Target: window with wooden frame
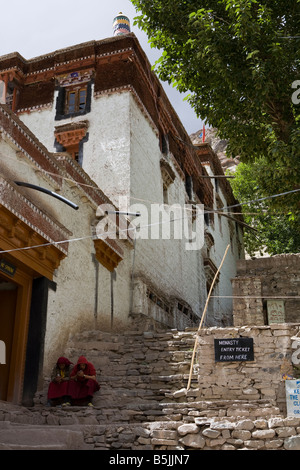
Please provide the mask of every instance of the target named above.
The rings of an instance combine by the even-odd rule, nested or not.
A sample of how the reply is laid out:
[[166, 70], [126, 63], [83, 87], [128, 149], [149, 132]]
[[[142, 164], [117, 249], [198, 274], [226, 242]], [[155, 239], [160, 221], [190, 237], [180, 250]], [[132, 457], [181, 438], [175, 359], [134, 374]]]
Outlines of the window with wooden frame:
[[91, 108], [91, 82], [88, 82], [84, 84], [79, 84], [71, 86], [63, 86], [58, 89], [58, 94], [56, 104], [56, 113], [55, 120], [59, 120], [66, 119], [71, 117], [84, 115], [90, 112]]
[[87, 87], [75, 87], [77, 88], [66, 89], [65, 108], [65, 114], [67, 115], [85, 111], [87, 100]]
[[85, 115], [91, 111], [92, 87], [92, 81], [93, 70], [83, 70], [69, 73], [69, 74], [60, 75], [56, 77], [56, 88], [57, 92], [56, 105], [56, 111], [55, 120], [60, 120], [67, 119], [71, 117]]

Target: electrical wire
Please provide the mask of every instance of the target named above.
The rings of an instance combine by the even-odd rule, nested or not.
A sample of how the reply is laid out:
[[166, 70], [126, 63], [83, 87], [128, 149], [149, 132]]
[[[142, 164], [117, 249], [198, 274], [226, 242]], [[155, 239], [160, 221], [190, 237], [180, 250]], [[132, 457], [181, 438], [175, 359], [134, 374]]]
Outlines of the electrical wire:
[[[62, 240], [58, 241], [48, 242], [42, 244], [22, 247], [14, 248], [15, 249], [4, 250], [0, 251], [0, 254], [8, 253], [13, 252], [39, 248], [48, 246], [53, 245], [58, 245], [67, 243], [75, 241], [80, 241], [88, 239], [92, 239], [96, 240], [98, 239], [102, 239], [103, 236], [107, 237], [110, 235], [116, 235], [116, 231], [112, 231], [110, 232], [105, 232], [98, 234], [94, 235], [90, 235], [81, 237]], [[140, 230], [153, 226], [161, 225], [167, 223], [173, 222], [181, 220], [189, 220], [185, 217], [181, 217], [183, 218], [174, 219], [166, 221], [154, 222], [156, 223], [141, 225], [143, 226], [135, 226], [129, 227], [125, 229], [118, 229], [118, 233], [123, 232], [136, 231], [137, 227]]]
[[[100, 234], [80, 237], [62, 240], [61, 241], [49, 242], [38, 245], [22, 247], [12, 249], [8, 250], [1, 250], [0, 254], [11, 253], [11, 252], [27, 250], [46, 247], [52, 245], [58, 245], [67, 243], [72, 242], [81, 241], [89, 239], [97, 240], [102, 238], [102, 235], [106, 237], [110, 235], [115, 235], [115, 231], [111, 232], [104, 232]], [[224, 298], [229, 299], [267, 299], [300, 299], [300, 296], [251, 296], [247, 295], [241, 296], [229, 295], [231, 296], [223, 295], [213, 295], [210, 297], [218, 299]], [[185, 216], [181, 218], [175, 219], [168, 221], [163, 221], [150, 224], [146, 224], [138, 227], [141, 231], [141, 229], [157, 225], [161, 225], [165, 223], [173, 222], [186, 219]], [[119, 232], [131, 231], [136, 231], [137, 226], [133, 226], [125, 229], [120, 229]], [[197, 280], [201, 281], [200, 277], [196, 274]], [[177, 289], [175, 289], [177, 292], [178, 293]]]
[[[218, 210], [214, 210], [209, 208], [203, 211], [205, 213], [209, 213], [211, 212], [224, 215], [230, 217], [228, 213], [221, 211], [230, 209], [244, 205], [251, 204], [255, 202], [260, 202], [269, 199], [283, 196], [300, 191], [300, 189], [296, 189], [282, 193], [278, 193], [274, 195], [268, 196], [237, 204], [229, 206], [224, 206]], [[82, 237], [56, 242], [52, 242], [40, 245], [33, 247], [34, 246], [23, 247], [11, 250], [0, 251], [2, 253], [13, 251], [23, 250], [45, 246], [43, 247], [53, 244], [60, 244], [69, 242], [82, 240], [86, 238], [91, 238], [95, 236], [89, 236], [87, 237]], [[67, 177], [50, 172], [43, 169], [37, 169], [45, 174], [62, 178], [62, 179], [76, 184], [80, 186], [92, 188], [96, 190], [99, 189], [96, 185], [86, 184]], [[148, 202], [154, 204], [158, 204], [152, 201], [139, 199], [133, 197], [129, 197], [134, 200], [139, 200], [144, 202]], [[36, 171], [38, 170], [32, 165], [27, 162], [23, 163], [29, 165]], [[149, 224], [140, 228], [145, 228], [150, 226], [154, 224]], [[0, 155], [6, 158], [8, 158], [1, 153]], [[241, 222], [237, 219], [232, 219], [236, 221]], [[185, 208], [188, 210], [192, 210], [194, 209]], [[107, 233], [103, 234], [107, 236]], [[16, 160], [12, 158], [14, 161]]]
[[279, 299], [300, 299], [300, 296], [296, 295], [297, 296], [273, 296], [269, 295], [263, 296], [257, 296], [243, 295], [245, 296], [237, 295], [226, 296], [224, 295], [219, 295], [217, 296], [210, 296], [213, 298], [223, 298], [242, 299], [265, 299], [263, 300], [272, 299], [272, 300]]
[[261, 201], [286, 195], [300, 191], [300, 187], [299, 189], [297, 189], [289, 191], [283, 193], [279, 193], [274, 195], [268, 196], [261, 198], [256, 199], [241, 203], [235, 204], [236, 205], [227, 206], [227, 207], [225, 206], [219, 210], [229, 209], [243, 205], [251, 204], [255, 202], [261, 202]]
[[[268, 196], [261, 198], [259, 198], [244, 202], [241, 202], [237, 204], [228, 206], [224, 206], [217, 210], [212, 209], [204, 210], [204, 213], [208, 213], [212, 212], [219, 213], [226, 210], [244, 205], [251, 204], [255, 202], [260, 202], [264, 200], [286, 195], [300, 191], [300, 189], [296, 189], [282, 193], [278, 193], [274, 195]], [[47, 171], [43, 169], [38, 169], [34, 167], [27, 162], [20, 162], [26, 165], [31, 165], [34, 171], [38, 171], [50, 176], [55, 176], [61, 178], [61, 179], [80, 186], [94, 189], [95, 190], [100, 189], [96, 185], [92, 185], [87, 183], [83, 183], [75, 180], [73, 178], [69, 178], [52, 172]], [[140, 198], [137, 198], [130, 195], [130, 199], [139, 201], [143, 202], [147, 202], [151, 204], [159, 204], [158, 202]], [[0, 155], [7, 159], [10, 158], [15, 161], [15, 158], [5, 156], [0, 151]], [[169, 207], [170, 205], [166, 204], [162, 204]], [[192, 210], [194, 209], [185, 208], [188, 210]], [[233, 214], [238, 215], [234, 211]], [[243, 212], [242, 214], [248, 214]]]
[[[115, 235], [115, 231], [111, 232], [106, 232], [99, 234], [80, 237], [53, 242], [49, 242], [38, 245], [17, 248], [8, 250], [4, 250], [0, 251], [0, 254], [10, 253], [12, 252], [46, 247], [51, 245], [53, 246], [73, 242], [81, 241], [91, 239], [96, 240], [101, 239], [102, 236]], [[300, 299], [300, 296], [251, 296], [247, 295], [243, 296], [238, 296], [230, 295], [232, 296], [220, 295], [212, 295], [211, 298], [220, 299], [263, 299], [265, 300], [269, 298], [272, 299], [289, 299], [296, 300]], [[160, 222], [149, 224], [144, 225], [139, 227], [139, 229], [150, 227], [156, 225], [160, 225], [164, 223], [169, 223], [169, 221], [164, 222]], [[128, 231], [132, 230], [136, 231], [137, 226], [135, 226], [124, 229], [120, 229], [119, 232], [124, 231]], [[196, 310], [199, 307], [201, 310], [201, 303], [199, 300], [195, 305]], [[181, 295], [177, 288], [172, 286], [173, 291], [177, 293], [180, 297]], [[176, 219], [171, 220], [170, 222], [174, 222], [178, 220], [182, 220], [186, 218], [183, 217], [182, 218]], [[202, 281], [198, 275], [194, 273], [195, 276], [200, 283]]]

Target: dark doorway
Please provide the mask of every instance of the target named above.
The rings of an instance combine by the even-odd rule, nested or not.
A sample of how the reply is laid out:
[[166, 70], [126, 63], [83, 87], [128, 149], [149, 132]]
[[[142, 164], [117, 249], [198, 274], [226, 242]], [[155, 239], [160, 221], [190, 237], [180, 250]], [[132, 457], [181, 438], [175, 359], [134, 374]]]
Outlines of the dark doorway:
[[12, 349], [14, 336], [17, 300], [18, 288], [17, 284], [9, 281], [0, 276], [0, 340], [4, 342], [5, 348], [5, 363], [0, 364], [0, 400], [7, 400], [8, 385], [9, 381], [11, 361]]
[[22, 404], [26, 406], [33, 406], [33, 399], [39, 385], [39, 381], [42, 375], [46, 326], [48, 299], [48, 294], [49, 288], [56, 290], [56, 284], [55, 284], [44, 277], [33, 279], [32, 290], [32, 295], [28, 336], [25, 369]]

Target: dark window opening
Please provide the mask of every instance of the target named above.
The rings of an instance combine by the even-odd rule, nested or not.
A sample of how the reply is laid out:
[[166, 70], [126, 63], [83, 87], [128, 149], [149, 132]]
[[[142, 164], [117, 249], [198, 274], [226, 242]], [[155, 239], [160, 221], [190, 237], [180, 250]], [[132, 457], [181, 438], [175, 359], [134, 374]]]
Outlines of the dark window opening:
[[210, 224], [210, 216], [206, 211], [204, 214], [204, 220], [206, 225], [209, 226]]
[[162, 134], [160, 140], [161, 150], [163, 154], [167, 155], [169, 152], [169, 144], [168, 135], [166, 134]]
[[191, 176], [187, 174], [186, 177], [186, 191], [188, 195], [190, 201], [191, 200], [193, 199], [193, 183], [192, 176]]

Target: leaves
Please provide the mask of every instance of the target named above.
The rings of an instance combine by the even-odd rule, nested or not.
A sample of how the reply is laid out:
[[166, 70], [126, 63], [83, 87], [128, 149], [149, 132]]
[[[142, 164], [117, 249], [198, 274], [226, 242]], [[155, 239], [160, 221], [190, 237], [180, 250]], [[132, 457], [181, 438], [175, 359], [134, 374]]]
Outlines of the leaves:
[[[300, 252], [300, 231], [299, 233], [300, 214], [289, 210], [289, 207], [294, 205], [293, 200], [299, 200], [298, 193], [283, 195], [277, 180], [278, 164], [271, 172], [271, 167], [265, 159], [259, 159], [251, 164], [240, 164], [231, 183], [235, 197], [242, 203], [248, 203], [243, 206], [245, 222], [256, 229], [256, 233], [246, 230], [244, 239], [246, 251], [252, 256], [257, 252], [265, 250], [271, 255], [281, 253]], [[256, 201], [261, 198], [278, 194], [278, 197], [274, 198], [271, 205], [270, 200]], [[287, 178], [289, 174], [289, 169], [285, 169]]]
[[[278, 0], [270, 2], [254, 0], [202, 0], [200, 9], [198, 0], [183, 1], [173, 0], [131, 0], [142, 14], [139, 18], [139, 26], [145, 30], [154, 46], [164, 51], [162, 59], [157, 64], [157, 72], [161, 79], [178, 84], [180, 91], [191, 91], [190, 103], [200, 117], [219, 129], [220, 133], [231, 141], [232, 150], [238, 148], [242, 157], [246, 160], [254, 155], [264, 154], [268, 151], [264, 141], [270, 139], [270, 134], [274, 133], [277, 139], [288, 142], [290, 134], [282, 131], [284, 127], [291, 129], [296, 125], [295, 116], [300, 114], [291, 101], [291, 83], [300, 76], [299, 55], [299, 42], [282, 40], [283, 35], [297, 35], [300, 29], [300, 3], [296, 0], [285, 2]], [[274, 105], [272, 111], [268, 105], [271, 101]], [[256, 131], [256, 139], [253, 143], [253, 135]]]

